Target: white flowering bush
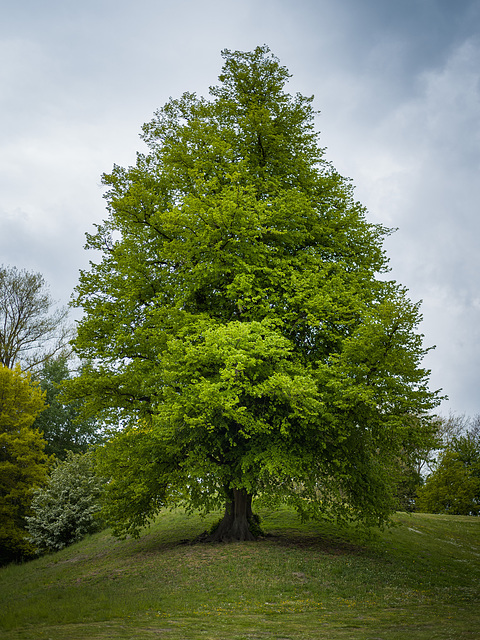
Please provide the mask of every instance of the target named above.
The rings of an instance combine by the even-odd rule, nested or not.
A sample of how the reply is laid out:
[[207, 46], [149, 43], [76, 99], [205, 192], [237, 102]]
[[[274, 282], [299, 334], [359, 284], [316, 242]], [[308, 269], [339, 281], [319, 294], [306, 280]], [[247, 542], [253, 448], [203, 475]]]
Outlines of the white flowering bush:
[[98, 515], [100, 508], [100, 498], [103, 488], [104, 480], [95, 474], [93, 457], [92, 453], [76, 454], [70, 451], [64, 461], [57, 462], [46, 485], [35, 490], [31, 508], [33, 515], [27, 518], [27, 527], [31, 541], [39, 551], [56, 551], [83, 538], [84, 536], [100, 529], [101, 525]]

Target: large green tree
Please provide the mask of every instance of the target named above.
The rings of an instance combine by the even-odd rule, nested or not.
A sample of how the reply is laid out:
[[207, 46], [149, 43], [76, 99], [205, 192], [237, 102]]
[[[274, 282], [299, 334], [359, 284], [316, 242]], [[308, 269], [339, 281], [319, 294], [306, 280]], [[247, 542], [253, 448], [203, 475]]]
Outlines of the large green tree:
[[116, 166], [104, 179], [109, 216], [88, 239], [88, 247], [102, 252], [102, 259], [81, 274], [75, 301], [84, 311], [74, 346], [79, 356], [93, 363], [71, 385], [70, 397], [86, 399], [86, 406], [112, 424], [112, 438], [100, 452], [102, 473], [109, 478], [107, 514], [119, 533], [136, 533], [162, 506], [182, 503], [207, 510], [223, 505], [226, 513], [213, 539], [252, 539], [252, 497], [293, 503], [303, 517], [325, 515], [382, 524], [395, 507], [397, 469], [400, 458], [429, 439], [432, 431], [425, 417], [437, 403], [437, 395], [428, 389], [428, 372], [420, 366], [426, 351], [417, 330], [421, 315], [402, 287], [387, 279], [387, 261], [381, 244], [388, 229], [367, 222], [364, 208], [354, 199], [352, 187], [325, 158], [314, 128], [313, 98], [286, 93], [289, 73], [265, 46], [246, 53], [226, 51], [219, 85], [211, 88], [209, 100], [189, 93], [168, 102], [142, 130], [148, 150], [131, 168]]
[[23, 372], [17, 365], [13, 370], [0, 364], [0, 564], [30, 556], [36, 550], [28, 540], [26, 530], [26, 518], [29, 514], [34, 489], [45, 481], [48, 473], [48, 458], [44, 451], [45, 441], [39, 431], [32, 426], [36, 417], [44, 407], [44, 397], [39, 385], [31, 382], [30, 374]]

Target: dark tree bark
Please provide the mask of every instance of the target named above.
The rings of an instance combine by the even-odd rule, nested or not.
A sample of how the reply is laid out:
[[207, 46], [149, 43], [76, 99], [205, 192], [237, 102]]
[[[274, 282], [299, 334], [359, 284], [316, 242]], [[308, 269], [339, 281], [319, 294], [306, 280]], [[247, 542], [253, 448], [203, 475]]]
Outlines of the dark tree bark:
[[210, 537], [210, 541], [217, 542], [223, 542], [256, 540], [257, 536], [251, 530], [251, 525], [254, 518], [251, 505], [252, 503], [252, 496], [242, 489], [233, 489], [231, 493], [231, 499], [227, 501], [224, 516], [217, 528]]

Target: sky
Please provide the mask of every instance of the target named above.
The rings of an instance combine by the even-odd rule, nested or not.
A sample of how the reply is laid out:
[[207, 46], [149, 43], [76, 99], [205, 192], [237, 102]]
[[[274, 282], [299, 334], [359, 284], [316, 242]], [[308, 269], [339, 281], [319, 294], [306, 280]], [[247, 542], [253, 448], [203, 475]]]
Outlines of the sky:
[[175, 0], [75, 0], [0, 0], [2, 18], [0, 22], [0, 264], [42, 273], [57, 304], [68, 304], [80, 272], [93, 257], [84, 249], [85, 235], [106, 217], [101, 175], [110, 172], [114, 164], [133, 165], [137, 151], [146, 150], [139, 138], [140, 129], [167, 100], [189, 90], [205, 96], [222, 69], [221, 49], [248, 51], [265, 43], [292, 74], [288, 90], [314, 96], [321, 145], [327, 148], [326, 156], [341, 174], [352, 178], [357, 199], [368, 208], [367, 220], [398, 229], [385, 243], [393, 278], [406, 287], [413, 302], [422, 300], [424, 346], [437, 346], [426, 355], [425, 364], [431, 371], [431, 387], [448, 395], [439, 411], [480, 415], [480, 253], [477, 247], [480, 236], [480, 0]]

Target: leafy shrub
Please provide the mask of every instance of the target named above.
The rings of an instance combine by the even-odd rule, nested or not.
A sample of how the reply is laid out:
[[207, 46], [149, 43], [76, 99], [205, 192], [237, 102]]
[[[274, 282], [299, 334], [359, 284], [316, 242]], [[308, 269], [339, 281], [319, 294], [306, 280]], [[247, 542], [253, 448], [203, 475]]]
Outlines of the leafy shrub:
[[28, 518], [27, 526], [31, 540], [40, 551], [56, 551], [81, 539], [86, 535], [99, 530], [101, 523], [98, 517], [100, 498], [104, 483], [95, 473], [92, 453], [77, 454], [70, 451], [64, 461], [57, 462], [46, 485], [35, 491], [31, 507], [34, 515]]

